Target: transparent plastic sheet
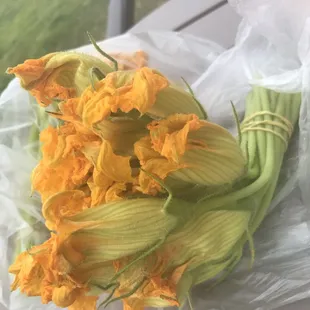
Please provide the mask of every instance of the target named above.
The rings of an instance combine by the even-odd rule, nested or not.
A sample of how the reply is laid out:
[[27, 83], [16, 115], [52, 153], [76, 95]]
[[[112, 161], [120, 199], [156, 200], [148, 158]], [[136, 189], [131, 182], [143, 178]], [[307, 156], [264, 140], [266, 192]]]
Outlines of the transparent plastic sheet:
[[244, 111], [245, 98], [252, 85], [260, 85], [281, 92], [302, 92], [302, 103], [298, 128], [293, 137], [285, 158], [276, 193], [266, 218], [254, 236], [256, 258], [253, 268], [249, 270], [250, 253], [245, 249], [243, 259], [234, 273], [211, 291], [207, 292], [207, 285], [201, 285], [193, 290], [194, 309], [226, 310], [255, 309], [309, 309], [310, 301], [310, 225], [309, 201], [310, 129], [309, 117], [310, 99], [310, 3], [302, 0], [293, 1], [289, 0], [276, 1], [268, 0], [232, 0], [231, 3], [244, 18], [239, 28], [234, 48], [223, 53], [193, 85], [193, 89], [199, 99], [206, 104], [205, 106], [211, 119], [236, 132], [229, 100], [234, 102], [241, 118]]
[[[0, 202], [1, 206], [0, 229], [0, 310], [6, 309], [13, 310], [54, 310], [58, 308], [51, 303], [47, 305], [42, 305], [40, 298], [23, 296], [18, 291], [11, 293], [9, 288], [12, 280], [8, 273], [9, 262], [13, 253], [14, 241], [17, 233], [24, 239], [37, 233], [36, 227], [30, 227], [19, 214], [20, 211], [27, 212], [37, 221], [36, 225], [44, 222], [39, 212], [35, 199], [30, 198], [30, 175], [37, 161], [29, 155], [32, 146], [28, 142], [29, 131], [33, 123], [40, 125], [35, 116], [39, 108], [25, 90], [21, 89], [18, 82], [15, 78], [1, 95], [0, 100]], [[139, 50], [145, 51], [149, 57], [149, 65], [156, 68], [175, 82], [182, 84], [181, 76], [189, 83], [195, 82], [198, 78], [209, 66], [224, 49], [214, 43], [187, 35], [166, 32], [162, 33], [144, 33], [133, 35], [128, 34], [99, 43], [104, 50], [109, 53], [125, 52], [130, 53]], [[93, 46], [87, 45], [76, 50], [99, 56]], [[114, 303], [107, 307], [108, 310], [115, 310], [122, 309], [121, 303]]]

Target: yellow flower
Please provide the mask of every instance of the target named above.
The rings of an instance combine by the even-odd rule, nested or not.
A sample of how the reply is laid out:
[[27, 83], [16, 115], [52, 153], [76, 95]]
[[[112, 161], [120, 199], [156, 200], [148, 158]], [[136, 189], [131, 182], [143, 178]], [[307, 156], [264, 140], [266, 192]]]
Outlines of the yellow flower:
[[239, 146], [234, 137], [225, 129], [213, 123], [203, 120], [199, 120], [197, 116], [190, 114], [186, 115], [182, 114], [177, 114], [158, 121], [154, 121], [148, 125], [150, 136], [141, 139], [135, 143], [135, 153], [143, 169], [139, 176], [139, 189], [144, 193], [152, 195], [156, 194], [160, 187], [154, 179], [143, 171], [146, 171], [155, 175], [164, 180], [168, 176], [173, 180], [186, 184], [198, 184], [202, 186], [217, 186], [227, 184], [231, 184], [244, 174], [246, 163]]
[[106, 194], [105, 199], [106, 202], [117, 201], [122, 200], [124, 198], [120, 195], [128, 190], [127, 189], [126, 183], [115, 183], [107, 190]]
[[42, 210], [43, 215], [47, 220], [45, 224], [47, 228], [51, 230], [55, 230], [59, 225], [59, 219], [63, 217], [69, 217], [74, 215], [89, 207], [89, 204], [87, 200], [84, 192], [76, 190], [61, 192], [54, 195], [49, 198], [43, 205]]
[[89, 172], [92, 166], [90, 162], [83, 156], [75, 156], [71, 154], [61, 161], [57, 166], [53, 167], [46, 166], [42, 161], [39, 164], [33, 171], [31, 180], [32, 182], [32, 189], [40, 193], [43, 202], [49, 197], [59, 192], [66, 190], [70, 190], [78, 188], [86, 184], [88, 177]]
[[132, 182], [133, 180], [131, 173], [130, 158], [129, 156], [125, 157], [114, 154], [112, 147], [108, 141], [102, 141], [99, 152], [97, 160], [96, 167], [100, 173], [101, 172], [107, 177], [117, 182]]
[[100, 145], [101, 138], [93, 133], [81, 133], [77, 131], [72, 123], [66, 123], [56, 128], [48, 127], [40, 133], [40, 139], [42, 143], [42, 159], [38, 165], [34, 170], [32, 174], [32, 188], [40, 193], [43, 201], [52, 195], [64, 190], [72, 190], [87, 184], [93, 164], [90, 160], [86, 158], [82, 151], [85, 146], [94, 145]]
[[190, 93], [170, 84], [168, 80], [157, 71], [144, 66], [143, 68], [131, 71], [125, 71], [111, 72], [102, 80], [96, 83], [95, 88], [89, 87], [84, 91], [80, 98], [76, 98], [60, 104], [59, 108], [62, 114], [55, 116], [66, 121], [77, 122], [83, 123], [86, 127], [92, 129], [94, 125], [111, 118], [113, 119], [118, 113], [128, 114], [127, 119], [132, 117], [135, 121], [139, 121], [139, 115], [134, 115], [133, 112], [138, 111], [142, 115], [147, 115], [154, 118], [161, 118], [166, 117], [177, 112], [182, 113], [194, 113], [203, 118], [202, 110]]
[[43, 304], [52, 301], [59, 307], [69, 307], [69, 310], [96, 309], [97, 296], [88, 295], [89, 289], [85, 282], [80, 280], [77, 272], [75, 275], [75, 269], [80, 265], [83, 260], [83, 256], [71, 247], [65, 247], [66, 240], [53, 234], [50, 239], [43, 244], [39, 246], [32, 247], [29, 251], [21, 253], [14, 264], [10, 267], [9, 272], [15, 274], [15, 280], [12, 286], [12, 290], [21, 289], [21, 291], [29, 296], [41, 296]]
[[197, 140], [189, 140], [188, 134], [197, 131], [202, 127], [209, 124], [200, 120], [197, 116], [192, 114], [188, 115], [180, 114], [176, 114], [165, 119], [158, 121], [153, 121], [148, 127], [152, 144], [152, 148], [163, 156], [172, 161], [178, 163], [180, 159], [187, 149], [198, 147], [203, 147], [207, 145], [201, 141]]
[[107, 75], [106, 78], [98, 82], [95, 86], [96, 90], [93, 90], [90, 86], [85, 90], [80, 99], [79, 106], [79, 115], [86, 126], [91, 126], [107, 118], [113, 113], [120, 111], [127, 113], [135, 109], [139, 111], [142, 114], [146, 113], [151, 106], [155, 104], [157, 92], [169, 86], [167, 79], [150, 68], [145, 67], [134, 71], [125, 71], [113, 72]]
[[[123, 273], [119, 280], [119, 286], [115, 293], [116, 297], [125, 296], [129, 291], [133, 292], [130, 296], [123, 299], [124, 305], [124, 309], [131, 310], [143, 310], [147, 307], [157, 307], [180, 306], [177, 295], [177, 288], [181, 281], [184, 273], [187, 268], [187, 264], [167, 268], [169, 265], [167, 260], [161, 257], [156, 253], [153, 254], [141, 262], [139, 262], [133, 267]], [[116, 271], [119, 271], [120, 267], [125, 264], [128, 264], [128, 260], [121, 260], [122, 265], [118, 264]], [[137, 283], [140, 283], [136, 290], [133, 288], [137, 286]]]
[[153, 178], [148, 175], [145, 171], [157, 176], [164, 181], [168, 174], [181, 168], [186, 166], [184, 164], [174, 163], [176, 162], [171, 162], [166, 158], [162, 156], [152, 148], [151, 137], [144, 137], [135, 143], [134, 147], [135, 153], [140, 162], [140, 164], [143, 169], [139, 174], [139, 184], [137, 187], [138, 190], [146, 194], [154, 196], [160, 191], [162, 191], [161, 185]]
[[111, 68], [107, 64], [95, 57], [89, 55], [73, 52], [60, 52], [46, 55], [38, 59], [30, 59], [25, 61], [24, 63], [12, 68], [8, 68], [7, 73], [14, 74], [20, 79], [22, 87], [30, 91], [32, 95], [36, 98], [39, 104], [43, 106], [47, 106], [52, 102], [54, 98], [64, 100], [79, 96], [90, 83], [89, 78], [88, 70], [95, 66], [105, 73], [111, 72]]
[[[83, 151], [86, 157], [93, 163], [94, 167], [92, 176], [87, 183], [91, 191], [92, 205], [95, 206], [102, 203], [121, 199], [120, 193], [126, 194], [131, 192], [129, 189], [132, 188], [132, 185], [135, 180], [133, 176], [133, 171], [131, 167], [131, 156], [124, 156], [116, 155], [113, 150], [110, 142], [103, 140], [100, 145], [96, 145], [92, 144], [84, 147]], [[127, 189], [127, 184], [129, 188]]]
[[[207, 281], [215, 277], [222, 272], [238, 263], [242, 254], [244, 243], [248, 238], [247, 231], [251, 215], [250, 211], [232, 210], [228, 209], [237, 206], [233, 201], [227, 210], [211, 211], [207, 211], [210, 206], [207, 201], [200, 205], [196, 205], [195, 212], [187, 220], [183, 226], [169, 234], [165, 244], [161, 247], [160, 252], [165, 254], [170, 258], [169, 262], [174, 265], [181, 265], [189, 261], [184, 279], [184, 290], [180, 295], [178, 299], [183, 300], [191, 286]], [[190, 282], [185, 286], [186, 281]]]
[[29, 253], [23, 252], [17, 257], [15, 262], [10, 266], [9, 271], [10, 273], [15, 274], [15, 279], [11, 287], [12, 290], [17, 290], [15, 289], [20, 288], [21, 292], [26, 294], [29, 296], [40, 296], [41, 286], [41, 282], [44, 275], [43, 270], [41, 267], [33, 258]]
[[131, 184], [134, 180], [131, 167], [131, 156], [126, 156], [116, 155], [110, 143], [91, 132], [77, 131], [74, 123], [66, 123], [58, 128], [49, 127], [42, 132], [40, 138], [43, 144], [42, 149], [43, 157], [40, 163], [33, 171], [32, 180], [33, 189], [40, 193], [44, 202], [49, 197], [59, 192], [66, 190], [73, 190], [84, 186], [84, 190], [90, 190], [91, 201], [91, 205], [94, 206], [104, 202], [119, 199], [122, 192], [127, 190], [127, 183]]
[[[176, 223], [174, 216], [165, 214], [162, 209], [165, 202], [161, 199], [150, 198], [140, 199], [134, 199], [115, 201], [92, 208], [79, 213], [75, 211], [83, 209], [84, 202], [79, 197], [79, 193], [76, 194], [76, 200], [72, 202], [73, 191], [67, 191], [50, 198], [43, 206], [43, 214], [49, 226], [60, 233], [70, 237], [70, 242], [82, 253], [87, 253], [87, 260], [95, 263], [113, 260], [135, 253], [155, 244], [161, 240], [163, 240]], [[70, 210], [74, 204], [74, 210]], [[72, 216], [72, 212], [77, 214]]]
[[[66, 191], [50, 197], [45, 203], [42, 211], [48, 227], [56, 231], [45, 244], [33, 248], [22, 254], [12, 267], [10, 271], [16, 275], [14, 289], [20, 288], [27, 294], [41, 295], [43, 304], [52, 301], [59, 307], [68, 307], [73, 310], [82, 309], [95, 309], [97, 296], [118, 272], [114, 266], [124, 266], [136, 257], [135, 253], [141, 253], [160, 247], [169, 232], [175, 228], [176, 220], [173, 216], [165, 213], [163, 209], [165, 202], [161, 199], [138, 199], [117, 201], [89, 209], [84, 200], [85, 196], [79, 191]], [[148, 298], [154, 303], [154, 298], [169, 305], [178, 303], [169, 299], [175, 297], [176, 287], [174, 275], [166, 279], [161, 278], [165, 268], [165, 264], [156, 261], [154, 269], [150, 269], [149, 257], [146, 261], [142, 259], [143, 266], [139, 264], [133, 268], [140, 273], [145, 267], [149, 274], [148, 279], [143, 279], [145, 290], [137, 292], [133, 297], [140, 299], [146, 306]], [[21, 278], [25, 277], [24, 273], [30, 273], [28, 259], [41, 271], [36, 280], [32, 278], [26, 290]], [[121, 294], [131, 288], [132, 280], [138, 280], [130, 273], [119, 281], [117, 293]], [[112, 191], [117, 192], [123, 189], [120, 185]], [[27, 268], [26, 272], [21, 266], [21, 261]], [[133, 299], [128, 299], [129, 305]], [[162, 298], [161, 293], [167, 297]], [[179, 202], [176, 207], [180, 207]], [[127, 279], [131, 279], [129, 284]]]
[[89, 177], [89, 172], [93, 165], [82, 155], [69, 154], [69, 155], [59, 161], [56, 166], [51, 166], [45, 165], [43, 161], [40, 162], [37, 167], [33, 170], [32, 177], [32, 189], [38, 191], [41, 196], [43, 202], [49, 197], [59, 192], [66, 190], [70, 190], [78, 188], [84, 185]]
[[90, 188], [91, 194], [91, 202], [92, 206], [96, 206], [106, 202], [106, 194], [108, 189], [112, 186], [113, 182], [114, 181], [108, 178], [107, 178], [95, 168], [94, 168], [93, 172], [93, 176], [89, 179], [87, 183], [89, 188]]

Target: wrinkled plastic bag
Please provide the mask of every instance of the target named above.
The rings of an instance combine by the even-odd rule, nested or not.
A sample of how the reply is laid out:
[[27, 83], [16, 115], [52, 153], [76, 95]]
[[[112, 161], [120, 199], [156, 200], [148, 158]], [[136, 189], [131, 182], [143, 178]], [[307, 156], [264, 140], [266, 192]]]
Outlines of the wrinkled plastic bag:
[[267, 217], [255, 235], [256, 259], [253, 268], [249, 270], [249, 251], [244, 250], [244, 258], [236, 271], [223, 283], [207, 294], [204, 284], [194, 289], [194, 307], [198, 309], [219, 309], [224, 310], [239, 309], [310, 309], [310, 295], [310, 214], [309, 179], [310, 151], [309, 147], [310, 137], [309, 109], [310, 105], [310, 40], [310, 2], [299, 0], [284, 0], [280, 1], [264, 0], [232, 0], [231, 3], [244, 18], [239, 28], [234, 48], [223, 53], [193, 85], [194, 91], [202, 102], [207, 99], [206, 107], [210, 118], [235, 131], [230, 103], [230, 99], [234, 102], [241, 118], [243, 113], [245, 97], [253, 85], [258, 85], [281, 92], [302, 92], [302, 103], [298, 130], [293, 137], [286, 155], [280, 177], [278, 187]]
[[[308, 309], [310, 294], [310, 242], [309, 183], [308, 178], [310, 161], [309, 157], [310, 127], [308, 112], [310, 105], [310, 68], [309, 64], [310, 38], [310, 3], [300, 0], [236, 0], [231, 2], [244, 18], [238, 30], [235, 47], [215, 58], [222, 50], [216, 44], [173, 33], [147, 33], [134, 36], [124, 36], [106, 41], [102, 45], [107, 52], [145, 50], [150, 56], [150, 65], [156, 67], [174, 81], [178, 80], [182, 76], [191, 83], [196, 95], [207, 110], [211, 120], [218, 122], [232, 131], [236, 131], [230, 104], [231, 99], [234, 103], [241, 118], [244, 111], [244, 100], [252, 85], [259, 85], [279, 91], [290, 92], [302, 91], [302, 103], [299, 127], [292, 140], [284, 162], [279, 184], [268, 215], [255, 235], [256, 260], [253, 268], [249, 270], [249, 256], [245, 250], [243, 259], [234, 273], [224, 282], [208, 293], [206, 285], [200, 285], [193, 289], [193, 305], [195, 309], [233, 310]], [[57, 309], [52, 305], [40, 306], [40, 299], [28, 298], [8, 293], [8, 281], [1, 277], [1, 286], [2, 302], [8, 304], [8, 296], [12, 297], [10, 310], [21, 309]], [[19, 102], [18, 107], [26, 106], [28, 99], [14, 80], [0, 101], [0, 107], [7, 111], [3, 103], [3, 97], [12, 97], [5, 103]], [[22, 136], [31, 117], [26, 117], [22, 120], [16, 122], [16, 126], [23, 124], [11, 137]], [[12, 142], [11, 148], [21, 156], [26, 145], [19, 141]], [[13, 194], [11, 198], [14, 220], [19, 221], [16, 209], [20, 207], [15, 200], [18, 195]], [[19, 229], [24, 223], [4, 225], [4, 221], [0, 220], [1, 229]], [[1, 267], [5, 268], [5, 255], [0, 252]], [[121, 304], [113, 304], [110, 309], [116, 310], [121, 309]], [[93, 47], [82, 47], [84, 51], [94, 53]], [[0, 144], [3, 140], [10, 131], [0, 136]], [[11, 107], [13, 120], [17, 110]], [[6, 269], [0, 269], [3, 275], [7, 276]], [[8, 177], [13, 187], [18, 185]], [[7, 246], [7, 238], [1, 238]], [[303, 303], [291, 304], [303, 299]]]

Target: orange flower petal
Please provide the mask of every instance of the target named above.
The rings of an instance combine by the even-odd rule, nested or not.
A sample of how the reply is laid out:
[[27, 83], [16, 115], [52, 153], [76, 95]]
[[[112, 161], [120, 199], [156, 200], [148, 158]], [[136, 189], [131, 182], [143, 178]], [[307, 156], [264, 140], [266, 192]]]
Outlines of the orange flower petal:
[[86, 183], [89, 176], [90, 169], [93, 167], [93, 163], [83, 155], [82, 150], [86, 145], [100, 145], [101, 139], [93, 133], [87, 134], [76, 132], [75, 126], [70, 123], [66, 123], [58, 128], [49, 127], [41, 133], [41, 140], [43, 144], [42, 150], [43, 158], [39, 164], [34, 170], [32, 176], [32, 181], [33, 189], [38, 191], [41, 195], [43, 200], [56, 193], [61, 191], [74, 189]]
[[42, 148], [42, 152], [43, 156], [42, 161], [47, 165], [51, 165], [58, 162], [62, 157], [65, 147], [65, 136], [61, 135], [58, 134], [58, 130], [57, 129], [50, 126], [49, 126], [40, 133], [40, 140], [43, 144]]
[[106, 64], [97, 58], [89, 55], [72, 52], [59, 52], [57, 53], [49, 54], [39, 59], [33, 59], [27, 60], [23, 63], [13, 68], [8, 68], [7, 72], [15, 75], [20, 78], [22, 87], [26, 88], [28, 90], [35, 96], [39, 104], [43, 106], [48, 106], [53, 100], [55, 98], [66, 100], [80, 95], [85, 88], [90, 85], [88, 74], [88, 70], [93, 67], [97, 67], [104, 72], [110, 72], [111, 68]]
[[131, 157], [127, 157], [116, 155], [113, 151], [111, 145], [108, 141], [102, 141], [101, 147], [97, 161], [97, 166], [98, 171], [102, 172], [107, 178], [111, 179], [116, 182], [133, 182], [132, 174], [131, 176], [132, 171], [130, 165], [130, 161]]
[[[39, 296], [41, 291], [41, 282], [44, 276], [44, 271], [42, 267], [34, 258], [29, 252], [23, 252], [18, 256], [13, 264], [9, 268], [9, 272], [15, 274], [15, 279], [11, 286], [11, 290], [15, 290], [19, 287], [21, 291], [29, 296]], [[43, 245], [32, 248], [37, 251], [44, 251], [45, 245], [44, 243]]]
[[[168, 174], [181, 168], [186, 166], [183, 164], [181, 165], [176, 163], [170, 162], [164, 157], [157, 157], [159, 158], [154, 158], [147, 161], [142, 167], [142, 169], [158, 177], [163, 180], [167, 177]], [[158, 192], [163, 190], [160, 184], [150, 176], [143, 171], [141, 171], [139, 175], [139, 185], [138, 190], [146, 194], [155, 196]]]
[[107, 191], [105, 197], [105, 201], [108, 202], [122, 200], [123, 198], [120, 194], [126, 191], [127, 188], [125, 183], [114, 183]]
[[101, 143], [101, 140], [100, 142], [88, 143], [87, 142], [81, 150], [87, 159], [95, 166], [99, 155]]
[[152, 149], [152, 145], [151, 140], [149, 136], [147, 136], [142, 138], [134, 144], [134, 152], [142, 165], [146, 163], [150, 159], [159, 157], [160, 155], [159, 153]]
[[32, 175], [32, 188], [40, 193], [43, 201], [52, 195], [66, 190], [72, 190], [86, 183], [89, 176], [89, 172], [93, 165], [83, 156], [75, 156], [74, 154], [70, 154], [70, 155], [63, 159], [54, 167], [47, 166], [41, 161], [37, 167], [33, 170]]
[[96, 85], [96, 91], [92, 90], [90, 87], [85, 90], [81, 97], [79, 105], [83, 111], [82, 115], [83, 123], [89, 126], [98, 122], [104, 119], [109, 116], [113, 112], [117, 112], [118, 108], [119, 99], [117, 95], [116, 85], [116, 73], [109, 73], [104, 80], [99, 81]]
[[46, 70], [46, 64], [58, 53], [53, 53], [45, 56], [39, 59], [31, 59], [27, 60], [23, 63], [13, 68], [8, 68], [7, 72], [11, 74], [15, 74], [19, 79], [20, 77], [22, 87], [30, 91], [32, 94], [42, 106], [47, 106], [52, 102], [51, 98], [67, 99], [75, 95], [75, 89], [72, 87], [65, 87], [57, 83], [57, 78], [59, 74], [62, 70], [56, 68], [55, 70]]
[[97, 296], [80, 296], [82, 295], [78, 296], [73, 304], [68, 307], [68, 310], [96, 310], [96, 305], [98, 298]]
[[152, 149], [152, 145], [150, 137], [144, 137], [134, 144], [134, 149], [135, 153], [139, 160], [143, 170], [145, 170], [140, 172], [138, 180], [139, 180], [139, 186], [136, 188], [143, 193], [155, 196], [159, 191], [163, 191], [159, 183], [146, 173], [143, 171], [145, 171], [150, 173], [158, 177], [163, 180], [167, 177], [168, 174], [172, 172], [185, 167], [185, 164], [181, 164], [171, 161], [166, 158], [162, 156], [157, 152]]
[[51, 230], [55, 230], [61, 219], [72, 216], [76, 214], [89, 207], [89, 206], [85, 201], [85, 196], [84, 191], [72, 190], [70, 191], [66, 191], [58, 193], [49, 198], [43, 205], [42, 210], [43, 215], [46, 220], [46, 226]]
[[84, 124], [89, 128], [109, 117], [111, 113], [115, 113], [120, 110], [127, 113], [134, 109], [144, 113], [155, 103], [157, 93], [164, 88], [168, 87], [169, 83], [167, 79], [154, 70], [144, 67], [134, 72], [130, 71], [121, 71], [109, 73], [106, 78], [96, 83], [94, 91], [90, 86], [84, 91], [77, 105], [73, 108], [71, 103], [63, 105], [62, 109], [65, 119], [69, 121], [76, 120], [81, 117]]
[[87, 183], [91, 191], [91, 202], [92, 206], [96, 206], [106, 202], [105, 196], [108, 189], [113, 183], [113, 180], [110, 179], [106, 177], [103, 173], [99, 172], [96, 168], [94, 168], [92, 177]]
[[136, 71], [133, 79], [132, 86], [121, 98], [121, 103], [120, 108], [122, 111], [127, 113], [133, 109], [137, 110], [143, 114], [147, 112], [154, 104], [156, 100], [156, 96], [159, 91], [169, 86], [169, 83], [167, 79], [159, 73], [154, 70], [147, 67], [144, 67]]
[[64, 308], [72, 305], [76, 300], [78, 296], [78, 289], [76, 289], [73, 285], [71, 286], [65, 285], [67, 286], [63, 286], [54, 288], [52, 297], [52, 301], [56, 304], [54, 305]]
[[83, 134], [79, 132], [80, 133], [70, 135], [66, 137], [66, 143], [65, 148], [63, 152], [63, 158], [67, 155], [72, 151], [76, 152], [78, 149], [79, 151], [83, 149], [85, 145], [91, 145], [91, 144], [95, 145], [100, 144], [101, 140], [97, 135], [91, 134]]
[[187, 147], [188, 137], [189, 132], [198, 130], [200, 128], [204, 125], [202, 121], [196, 115], [192, 114], [187, 115], [183, 114], [178, 114], [169, 116], [165, 119], [158, 121], [154, 121], [150, 124], [148, 126], [150, 133], [153, 149], [160, 153], [163, 156], [174, 161], [175, 163], [179, 162], [181, 156], [184, 154]]
[[35, 84], [38, 79], [39, 78], [43, 76], [44, 72], [44, 68], [46, 64], [55, 54], [56, 53], [52, 53], [46, 55], [39, 59], [30, 59], [26, 60], [23, 64], [20, 64], [15, 67], [11, 67], [7, 69], [7, 73], [16, 75], [16, 77], [20, 78], [22, 87], [26, 88], [24, 89], [29, 89], [31, 86]]

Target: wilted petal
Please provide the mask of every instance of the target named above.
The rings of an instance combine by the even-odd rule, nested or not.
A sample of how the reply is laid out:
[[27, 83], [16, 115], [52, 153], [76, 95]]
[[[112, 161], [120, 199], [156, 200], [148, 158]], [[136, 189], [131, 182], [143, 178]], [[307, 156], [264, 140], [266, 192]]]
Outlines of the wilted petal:
[[16, 259], [14, 263], [10, 266], [9, 271], [10, 273], [15, 274], [15, 280], [11, 286], [11, 289], [14, 290], [20, 288], [21, 291], [29, 296], [40, 296], [41, 282], [44, 275], [43, 270], [41, 267], [33, 258], [28, 252], [22, 252]]
[[106, 202], [106, 195], [107, 191], [111, 186], [113, 184], [113, 180], [107, 177], [101, 172], [96, 169], [98, 168], [94, 168], [92, 177], [87, 183], [90, 189], [91, 193], [91, 204], [92, 206], [96, 206]]
[[43, 215], [46, 220], [46, 226], [51, 230], [55, 230], [59, 223], [60, 219], [74, 215], [89, 207], [85, 196], [84, 192], [76, 190], [66, 191], [58, 193], [49, 198], [43, 205], [42, 210]]
[[99, 154], [97, 160], [97, 166], [98, 171], [102, 172], [106, 177], [112, 180], [118, 182], [132, 182], [133, 178], [131, 174], [132, 172], [130, 164], [130, 157], [121, 156], [114, 154], [112, 147], [108, 141], [102, 141]]
[[53, 127], [49, 126], [40, 133], [40, 140], [43, 144], [42, 149], [42, 153], [43, 157], [42, 161], [47, 165], [51, 165], [55, 163], [61, 159], [63, 155], [66, 144], [65, 141], [66, 137], [64, 135], [60, 135], [58, 129], [57, 129]]
[[62, 286], [60, 287], [56, 287], [53, 292], [52, 299], [52, 300], [56, 306], [63, 308], [67, 307], [73, 304], [78, 294], [78, 290], [73, 286], [72, 287], [66, 286]]
[[82, 95], [80, 99], [79, 105], [82, 112], [82, 120], [85, 125], [89, 127], [98, 122], [106, 118], [113, 112], [117, 112], [119, 105], [119, 98], [118, 94], [121, 90], [116, 88], [116, 83], [117, 73], [109, 73], [106, 78], [96, 83], [96, 90], [94, 90], [90, 87], [85, 90]]
[[124, 112], [128, 112], [134, 109], [138, 110], [142, 114], [146, 113], [155, 103], [157, 94], [164, 88], [168, 87], [169, 83], [166, 78], [156, 71], [147, 67], [143, 67], [135, 72], [132, 83], [131, 87], [121, 98], [121, 102], [120, 109]]
[[107, 202], [116, 201], [124, 199], [121, 195], [122, 193], [126, 192], [127, 188], [126, 184], [124, 183], [114, 183], [107, 191], [105, 197], [105, 201]]
[[20, 78], [22, 87], [30, 91], [37, 99], [39, 104], [46, 106], [50, 104], [54, 98], [66, 100], [80, 95], [83, 91], [90, 83], [88, 71], [91, 67], [96, 67], [106, 73], [111, 71], [111, 69], [108, 65], [97, 58], [89, 55], [72, 52], [61, 52], [49, 54], [39, 59], [33, 59], [27, 60], [23, 63], [13, 68], [8, 68], [7, 72], [15, 75]]
[[187, 166], [185, 164], [181, 164], [171, 161], [166, 158], [162, 156], [152, 148], [151, 137], [145, 137], [136, 142], [134, 147], [135, 153], [140, 162], [142, 170], [140, 171], [138, 179], [139, 181], [139, 186], [136, 188], [143, 193], [155, 196], [159, 192], [163, 190], [160, 185], [151, 175], [156, 176], [163, 180], [167, 177], [169, 173]]
[[[241, 150], [236, 139], [224, 128], [216, 124], [203, 120], [198, 119], [197, 115], [190, 115], [176, 114], [159, 121], [154, 121], [148, 125], [150, 132], [151, 146], [145, 137], [136, 143], [135, 152], [140, 161], [142, 167], [149, 172], [154, 173], [162, 179], [167, 176], [171, 177], [174, 181], [179, 181], [184, 184], [197, 184], [201, 186], [216, 186], [233, 183], [245, 173], [246, 169], [246, 162]], [[162, 167], [167, 167], [166, 173], [159, 173], [155, 171], [156, 168], [155, 159], [161, 158]], [[168, 163], [164, 164], [163, 158], [167, 159]], [[158, 167], [159, 171], [163, 170]]]
[[43, 157], [37, 167], [33, 170], [32, 177], [32, 188], [40, 193], [43, 201], [50, 196], [62, 191], [75, 189], [80, 186], [85, 185], [90, 175], [89, 174], [94, 164], [91, 160], [84, 156], [82, 152], [85, 146], [91, 148], [100, 145], [101, 138], [92, 133], [85, 134], [77, 132], [73, 124], [66, 123], [58, 128], [49, 127], [41, 132], [41, 140], [43, 143], [42, 149]]
[[199, 120], [198, 116], [191, 114], [176, 114], [169, 117], [160, 121], [154, 121], [150, 124], [148, 126], [152, 143], [153, 149], [158, 152], [163, 156], [177, 163], [180, 161], [180, 157], [184, 154], [187, 148], [188, 142], [188, 135], [190, 131], [195, 131], [204, 126], [203, 121]]

